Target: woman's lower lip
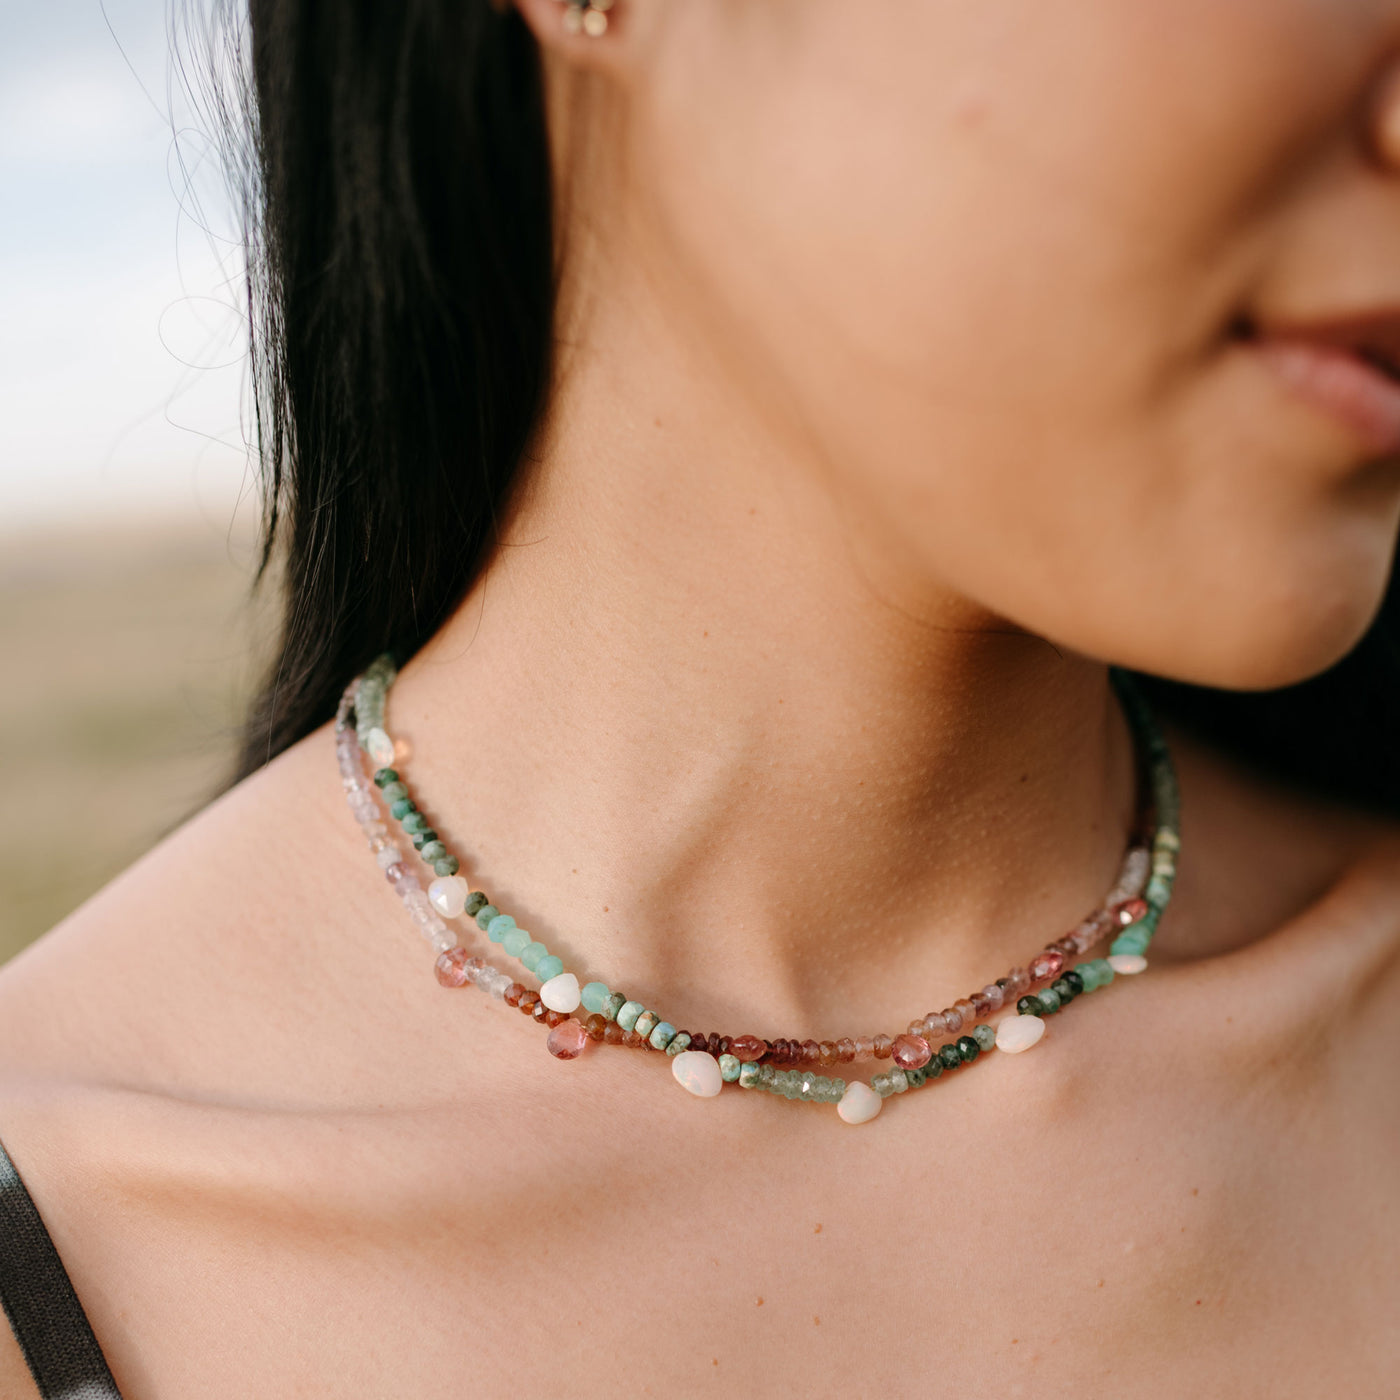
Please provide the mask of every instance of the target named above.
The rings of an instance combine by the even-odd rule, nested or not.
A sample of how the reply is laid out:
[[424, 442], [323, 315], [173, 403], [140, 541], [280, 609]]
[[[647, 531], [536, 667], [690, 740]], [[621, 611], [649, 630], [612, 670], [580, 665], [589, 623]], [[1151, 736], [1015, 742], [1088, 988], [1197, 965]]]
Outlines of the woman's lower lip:
[[1400, 383], [1346, 347], [1267, 334], [1252, 342], [1254, 348], [1294, 393], [1350, 428], [1366, 448], [1378, 455], [1400, 454]]

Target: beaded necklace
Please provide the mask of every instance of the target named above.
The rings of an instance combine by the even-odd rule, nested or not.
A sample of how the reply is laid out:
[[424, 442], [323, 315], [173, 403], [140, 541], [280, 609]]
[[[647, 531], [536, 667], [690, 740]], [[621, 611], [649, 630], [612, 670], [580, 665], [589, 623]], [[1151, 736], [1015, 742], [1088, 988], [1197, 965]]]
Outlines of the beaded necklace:
[[[930, 1012], [893, 1037], [883, 1034], [824, 1041], [688, 1032], [598, 980], [581, 985], [577, 974], [460, 875], [461, 863], [419, 809], [398, 769], [384, 714], [388, 691], [397, 674], [393, 659], [385, 654], [344, 690], [334, 723], [337, 757], [346, 796], [381, 870], [436, 953], [436, 979], [447, 988], [474, 985], [548, 1028], [547, 1049], [560, 1060], [575, 1059], [593, 1042], [661, 1052], [669, 1058], [675, 1080], [697, 1097], [712, 1097], [728, 1083], [806, 1102], [835, 1103], [841, 1120], [852, 1124], [873, 1120], [887, 1098], [923, 1086], [995, 1049], [1016, 1054], [1036, 1044], [1046, 1032], [1045, 1018], [1123, 975], [1146, 969], [1145, 952], [1171, 897], [1179, 848], [1179, 800], [1173, 765], [1164, 736], [1138, 687], [1126, 672], [1112, 667], [1109, 674], [1133, 734], [1137, 763], [1138, 811], [1118, 878], [1097, 909], [1027, 963], [941, 1011]], [[536, 991], [462, 946], [446, 920], [467, 918], [540, 981]], [[893, 1065], [866, 1083], [818, 1073], [841, 1063], [889, 1059]], [[425, 890], [386, 823], [384, 808], [435, 876]], [[1109, 956], [1069, 964], [1114, 932]], [[994, 1027], [983, 1018], [1014, 1006]], [[362, 755], [368, 755], [376, 771], [367, 779]]]

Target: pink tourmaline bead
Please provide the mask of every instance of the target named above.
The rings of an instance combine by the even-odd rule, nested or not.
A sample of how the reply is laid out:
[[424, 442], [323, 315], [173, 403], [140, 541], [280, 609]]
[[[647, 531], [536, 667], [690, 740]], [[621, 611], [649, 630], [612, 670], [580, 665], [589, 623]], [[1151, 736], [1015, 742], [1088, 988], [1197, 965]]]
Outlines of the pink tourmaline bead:
[[989, 1010], [994, 1011], [1000, 1008], [1004, 1003], [1004, 997], [1002, 989], [995, 982], [984, 987], [981, 994], [988, 1002]]
[[931, 1057], [931, 1048], [928, 1042], [919, 1035], [903, 1034], [894, 1039], [892, 1053], [892, 1059], [901, 1069], [908, 1070], [918, 1069], [928, 1063]]
[[954, 1006], [944, 1010], [941, 1014], [948, 1034], [957, 1034], [963, 1028], [963, 1016]]
[[948, 1029], [945, 1017], [939, 1012], [931, 1012], [926, 1015], [921, 1024], [922, 1028], [919, 1033], [926, 1039], [932, 1038], [938, 1039], [948, 1035]]
[[1013, 999], [1018, 997], [1030, 988], [1030, 978], [1025, 967], [1013, 967], [1008, 973], [1005, 979], [1008, 984], [1007, 989], [1008, 999]]
[[1138, 921], [1145, 917], [1148, 912], [1148, 906], [1145, 900], [1139, 899], [1132, 899], [1116, 906], [1111, 912], [1116, 915], [1120, 926], [1125, 926]]
[[960, 1014], [965, 1025], [976, 1019], [976, 1011], [974, 1005], [969, 999], [963, 998], [954, 1003], [954, 1009]]
[[385, 868], [384, 873], [386, 880], [393, 886], [408, 873], [404, 865], [400, 862], [396, 862]]
[[1061, 972], [1065, 963], [1065, 956], [1057, 951], [1045, 951], [1035, 957], [1029, 965], [1029, 975], [1033, 982], [1051, 980]]
[[873, 1037], [865, 1036], [855, 1037], [856, 1061], [865, 1061], [874, 1057], [874, 1042]]
[[435, 965], [436, 978], [442, 986], [452, 988], [461, 987], [471, 980], [471, 968], [469, 964], [481, 960], [469, 958], [466, 949], [458, 946], [443, 952], [437, 959]]
[[554, 1056], [561, 1059], [572, 1059], [579, 1056], [588, 1042], [587, 1034], [583, 1024], [573, 1017], [569, 1017], [551, 1030], [547, 1039], [547, 1047]]

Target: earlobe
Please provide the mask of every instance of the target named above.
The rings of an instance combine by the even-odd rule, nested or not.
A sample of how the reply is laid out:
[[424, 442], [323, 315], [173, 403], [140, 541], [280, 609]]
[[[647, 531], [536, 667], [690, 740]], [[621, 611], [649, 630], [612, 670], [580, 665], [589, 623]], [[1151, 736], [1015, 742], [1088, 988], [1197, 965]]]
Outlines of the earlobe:
[[615, 8], [616, 0], [514, 0], [517, 6], [542, 44], [553, 44], [561, 34], [566, 37], [580, 35], [595, 39], [601, 38], [608, 32], [610, 13]]
[[608, 11], [612, 9], [615, 0], [557, 0], [564, 5], [563, 21], [566, 32], [573, 33], [582, 32], [590, 37], [601, 38], [608, 28]]

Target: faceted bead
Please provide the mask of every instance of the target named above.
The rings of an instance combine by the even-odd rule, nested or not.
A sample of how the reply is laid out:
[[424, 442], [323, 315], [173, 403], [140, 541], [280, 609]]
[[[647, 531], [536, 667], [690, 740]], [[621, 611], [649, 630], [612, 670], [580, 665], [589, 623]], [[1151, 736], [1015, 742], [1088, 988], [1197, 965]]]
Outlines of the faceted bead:
[[672, 1073], [677, 1082], [690, 1093], [700, 1097], [712, 1097], [720, 1093], [724, 1081], [720, 1063], [708, 1053], [688, 1050], [674, 1056], [672, 1063]]
[[1062, 1006], [1073, 1000], [1077, 994], [1073, 986], [1061, 977], [1056, 979], [1051, 985], [1049, 989], [1059, 997]]
[[473, 892], [469, 897], [464, 912], [468, 916], [475, 918], [476, 914], [489, 902], [484, 892], [478, 890]]
[[722, 1078], [726, 1082], [738, 1082], [742, 1058], [732, 1053], [719, 1055], [718, 1061]]
[[742, 1061], [760, 1061], [768, 1050], [766, 1042], [759, 1038], [751, 1035], [742, 1035], [733, 1038], [728, 1051]]
[[384, 767], [375, 772], [373, 776], [373, 783], [382, 789], [389, 784], [399, 780], [399, 774], [391, 767]]
[[977, 991], [969, 999], [973, 1007], [975, 1019], [984, 1017], [996, 1008], [982, 991]]
[[932, 1053], [929, 1043], [920, 1036], [906, 1034], [895, 1038], [892, 1049], [892, 1059], [902, 1070], [917, 1069], [928, 1063]]
[[562, 972], [545, 980], [539, 990], [541, 1000], [551, 1009], [569, 1013], [577, 1010], [581, 1003], [581, 995], [577, 978], [572, 972]]
[[962, 1036], [955, 1043], [956, 1049], [963, 1062], [970, 1062], [976, 1059], [980, 1053], [981, 1048], [976, 1039], [970, 1036]]
[[837, 1041], [838, 1058], [841, 1063], [850, 1063], [856, 1058], [856, 1044], [852, 1038], [846, 1037]]
[[624, 1038], [627, 1033], [614, 1021], [607, 1021], [604, 1033], [604, 1042], [611, 1045], [617, 1045], [622, 1044]]
[[393, 803], [390, 808], [391, 814], [395, 820], [402, 821], [416, 811], [416, 807], [411, 799], [403, 798]]
[[381, 786], [381, 798], [388, 805], [408, 797], [408, 789], [401, 781], [393, 780]]
[[948, 1069], [957, 1068], [962, 1062], [962, 1058], [955, 1043], [942, 1045], [937, 1053], [939, 1059], [944, 1067]]
[[455, 988], [465, 985], [470, 978], [469, 971], [466, 965], [469, 955], [466, 949], [458, 947], [443, 952], [436, 961], [435, 968], [437, 979], [442, 986]]
[[581, 1054], [588, 1039], [584, 1026], [577, 1019], [570, 1017], [561, 1021], [551, 1029], [546, 1044], [551, 1054], [560, 1059], [573, 1059]]
[[[426, 827], [421, 830], [411, 834], [412, 844], [420, 854], [427, 845], [434, 844], [441, 844], [438, 840], [437, 833], [431, 827]], [[439, 859], [446, 859], [445, 855]]]
[[869, 1086], [874, 1093], [882, 1099], [894, 1093], [892, 1081], [886, 1071], [873, 1075]]
[[509, 955], [518, 958], [525, 948], [533, 939], [533, 935], [526, 930], [517, 927], [507, 931], [501, 942], [502, 949]]
[[1149, 907], [1145, 900], [1139, 898], [1130, 900], [1116, 906], [1111, 912], [1115, 914], [1121, 926], [1126, 926], [1140, 920], [1146, 916], [1149, 911]]
[[972, 1003], [969, 999], [964, 998], [955, 1002], [953, 1008], [961, 1017], [963, 1026], [969, 1026], [976, 1018], [976, 1010]]
[[384, 867], [383, 872], [386, 879], [391, 885], [395, 885], [408, 874], [406, 868], [400, 862], [395, 861]]
[[999, 984], [993, 982], [982, 989], [982, 994], [987, 1000], [989, 1004], [989, 1009], [993, 1011], [998, 1009], [1005, 1004], [1005, 993]]
[[418, 811], [411, 811], [402, 820], [402, 825], [405, 832], [412, 834], [420, 832], [426, 829], [428, 825], [428, 819], [424, 814]]
[[370, 729], [365, 742], [365, 747], [372, 761], [380, 768], [388, 767], [394, 760], [394, 744], [383, 728], [375, 727]]
[[927, 1067], [910, 1070], [906, 1070], [905, 1073], [909, 1089], [922, 1087], [927, 1080], [928, 1076]]
[[971, 1032], [972, 1037], [983, 1051], [991, 1050], [995, 1046], [997, 1033], [993, 1027], [984, 1023], [976, 1026]]
[[391, 866], [401, 861], [402, 853], [398, 847], [392, 844], [386, 844], [384, 848], [376, 852], [376, 861], [382, 871], [386, 871]]
[[1038, 982], [1053, 978], [1058, 975], [1065, 965], [1064, 955], [1054, 951], [1044, 951], [1031, 961], [1028, 971], [1033, 982]]
[[893, 1043], [891, 1038], [882, 1034], [873, 1037], [873, 1053], [875, 1058], [888, 1059], [892, 1055]]
[[598, 1013], [593, 1013], [588, 1016], [583, 1023], [588, 1037], [595, 1042], [600, 1042], [604, 1040], [607, 1027], [609, 1023]]
[[1132, 976], [1143, 971], [1147, 968], [1147, 959], [1141, 955], [1128, 953], [1112, 954], [1107, 960], [1114, 972]]
[[623, 1044], [629, 1048], [637, 1049], [646, 1048], [647, 1044], [646, 1039], [634, 1030], [629, 1030], [625, 1032]]
[[500, 911], [493, 904], [487, 903], [479, 907], [474, 917], [476, 922], [481, 929], [485, 930], [493, 918], [497, 917]]
[[946, 1020], [942, 1013], [934, 1011], [927, 1014], [920, 1023], [920, 1029], [915, 1033], [926, 1039], [941, 1039], [948, 1033], [948, 1029]]
[[897, 1066], [888, 1071], [888, 1075], [893, 1091], [897, 1093], [906, 1092], [909, 1086], [907, 1077], [903, 1069]]
[[1070, 970], [1063, 973], [1059, 980], [1070, 986], [1073, 990], [1075, 995], [1081, 994], [1085, 989], [1082, 977], [1076, 971]]
[[490, 941], [500, 943], [506, 932], [515, 927], [516, 923], [515, 917], [505, 914], [498, 914], [485, 924], [485, 930]]
[[1006, 979], [1008, 993], [1013, 996], [1019, 996], [1030, 988], [1030, 979], [1026, 968], [1016, 967], [1009, 972]]
[[602, 1013], [604, 1005], [611, 994], [610, 989], [603, 982], [593, 981], [584, 985], [581, 990], [581, 1000], [585, 1008], [592, 1012]]
[[866, 1036], [855, 1037], [856, 1055], [857, 1060], [867, 1060], [875, 1056], [874, 1038]]
[[428, 896], [435, 909], [446, 918], [455, 918], [462, 914], [469, 891], [468, 881], [460, 876], [449, 876], [433, 880], [428, 887]]
[[962, 1029], [964, 1019], [961, 1012], [953, 1006], [944, 1010], [941, 1014], [948, 1034], [955, 1034]]
[[531, 1015], [535, 1006], [539, 1004], [539, 994], [533, 990], [526, 990], [519, 998], [519, 1008], [523, 1014]]
[[540, 960], [546, 956], [548, 951], [545, 944], [535, 941], [526, 945], [519, 956], [519, 960], [527, 969], [534, 971]]
[[1033, 1015], [1015, 1015], [1004, 1018], [996, 1028], [996, 1048], [1006, 1053], [1019, 1053], [1032, 1047], [1043, 1037], [1046, 1027], [1045, 1020]]
[[819, 1042], [819, 1064], [828, 1067], [838, 1063], [838, 1056], [835, 1043], [827, 1041]]
[[820, 1044], [814, 1040], [809, 1039], [802, 1042], [801, 1050], [803, 1063], [810, 1066], [818, 1062], [820, 1055]]
[[440, 840], [432, 839], [418, 847], [419, 853], [423, 860], [431, 865], [435, 861], [446, 857], [448, 853], [447, 848]]
[[525, 987], [517, 982], [511, 982], [503, 996], [505, 1003], [512, 1007], [518, 1007], [521, 997], [526, 991]]
[[560, 1024], [568, 1018], [568, 1013], [551, 1008], [546, 1008], [542, 1020], [548, 1027], [552, 1028]]
[[1037, 999], [1041, 1009], [1038, 1014], [1053, 1014], [1061, 1009], [1061, 1002], [1059, 996], [1050, 988], [1045, 988], [1038, 995]]
[[533, 969], [537, 977], [544, 981], [550, 980], [563, 972], [564, 966], [561, 958], [556, 955], [548, 954], [538, 959]]

